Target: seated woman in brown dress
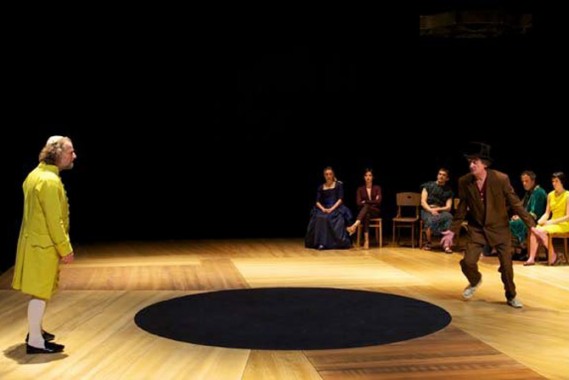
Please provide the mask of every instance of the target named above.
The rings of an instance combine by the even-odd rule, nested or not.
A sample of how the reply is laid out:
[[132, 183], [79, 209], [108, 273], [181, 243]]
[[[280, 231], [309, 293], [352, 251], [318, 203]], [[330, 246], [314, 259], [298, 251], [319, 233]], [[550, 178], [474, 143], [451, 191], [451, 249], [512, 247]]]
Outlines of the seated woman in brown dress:
[[364, 171], [364, 185], [357, 189], [356, 200], [359, 212], [355, 222], [350, 226], [346, 228], [351, 235], [356, 232], [358, 226], [362, 224], [364, 233], [364, 248], [369, 249], [369, 229], [370, 219], [380, 217], [380, 206], [382, 198], [381, 186], [373, 184], [374, 177], [372, 169], [369, 168]]

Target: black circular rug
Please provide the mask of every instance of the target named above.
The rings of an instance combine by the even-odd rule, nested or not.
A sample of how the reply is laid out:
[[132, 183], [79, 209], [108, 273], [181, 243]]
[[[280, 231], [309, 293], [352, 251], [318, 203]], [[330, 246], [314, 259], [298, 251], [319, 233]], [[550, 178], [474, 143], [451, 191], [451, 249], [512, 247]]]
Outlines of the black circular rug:
[[423, 301], [395, 295], [364, 291], [327, 288], [258, 288], [220, 291], [180, 297], [151, 305], [136, 313], [135, 322], [139, 327], [151, 333], [171, 339], [204, 345], [237, 348], [283, 350], [302, 350], [348, 348], [384, 344], [423, 336], [442, 329], [450, 323], [452, 317], [444, 309]]

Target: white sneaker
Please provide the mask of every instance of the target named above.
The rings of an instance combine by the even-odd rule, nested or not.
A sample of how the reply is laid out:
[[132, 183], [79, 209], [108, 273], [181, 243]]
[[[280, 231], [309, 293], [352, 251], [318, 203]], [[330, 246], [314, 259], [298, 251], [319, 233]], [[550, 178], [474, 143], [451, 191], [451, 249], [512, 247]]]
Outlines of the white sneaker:
[[482, 278], [481, 278], [478, 283], [474, 286], [469, 285], [465, 288], [463, 292], [463, 296], [465, 299], [469, 299], [473, 296], [477, 289], [481, 285], [482, 281]]
[[517, 308], [522, 308], [523, 306], [523, 304], [516, 298], [511, 299], [507, 300], [507, 304], [512, 307]]

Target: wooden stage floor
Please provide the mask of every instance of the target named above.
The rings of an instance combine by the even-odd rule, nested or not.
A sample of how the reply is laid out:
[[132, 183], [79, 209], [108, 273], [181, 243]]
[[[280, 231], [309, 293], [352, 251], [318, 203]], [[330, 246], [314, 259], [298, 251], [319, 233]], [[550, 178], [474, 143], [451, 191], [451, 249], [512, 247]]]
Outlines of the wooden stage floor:
[[[75, 264], [62, 266], [60, 290], [48, 305], [44, 327], [57, 335], [57, 341], [66, 345], [65, 353], [54, 355], [25, 355], [27, 296], [10, 289], [12, 269], [0, 275], [0, 345], [4, 353], [0, 357], [0, 379], [246, 379], [569, 379], [569, 266], [548, 267], [542, 264], [524, 268], [519, 261], [514, 264], [518, 295], [526, 307], [520, 310], [506, 306], [496, 257], [482, 257], [480, 264], [485, 281], [472, 300], [464, 301], [460, 295], [466, 283], [458, 264], [462, 255], [399, 247], [320, 251], [304, 249], [302, 239], [276, 239], [272, 240], [233, 240], [133, 242], [77, 246]], [[452, 315], [452, 323], [441, 331], [424, 337], [386, 345], [350, 349], [307, 351], [273, 351], [238, 349], [203, 346], [170, 340], [149, 334], [136, 326], [133, 319], [138, 310], [156, 302], [184, 295], [227, 289], [300, 286], [305, 287], [330, 287], [385, 292], [419, 299], [441, 306]]]

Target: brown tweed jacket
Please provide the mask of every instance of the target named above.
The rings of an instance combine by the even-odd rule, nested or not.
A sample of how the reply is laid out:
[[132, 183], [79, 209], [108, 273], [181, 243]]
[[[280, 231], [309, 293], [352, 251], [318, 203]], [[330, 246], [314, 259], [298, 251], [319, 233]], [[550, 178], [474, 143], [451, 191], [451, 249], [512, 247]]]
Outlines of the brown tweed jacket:
[[518, 215], [528, 227], [535, 226], [535, 221], [525, 209], [512, 187], [508, 176], [504, 173], [488, 168], [486, 183], [486, 206], [482, 201], [476, 183], [475, 177], [470, 173], [463, 176], [459, 179], [458, 192], [460, 202], [450, 229], [457, 234], [463, 221], [468, 220], [469, 237], [471, 241], [482, 244], [489, 244], [493, 246], [510, 242], [509, 218], [507, 206], [511, 208], [514, 213]]

